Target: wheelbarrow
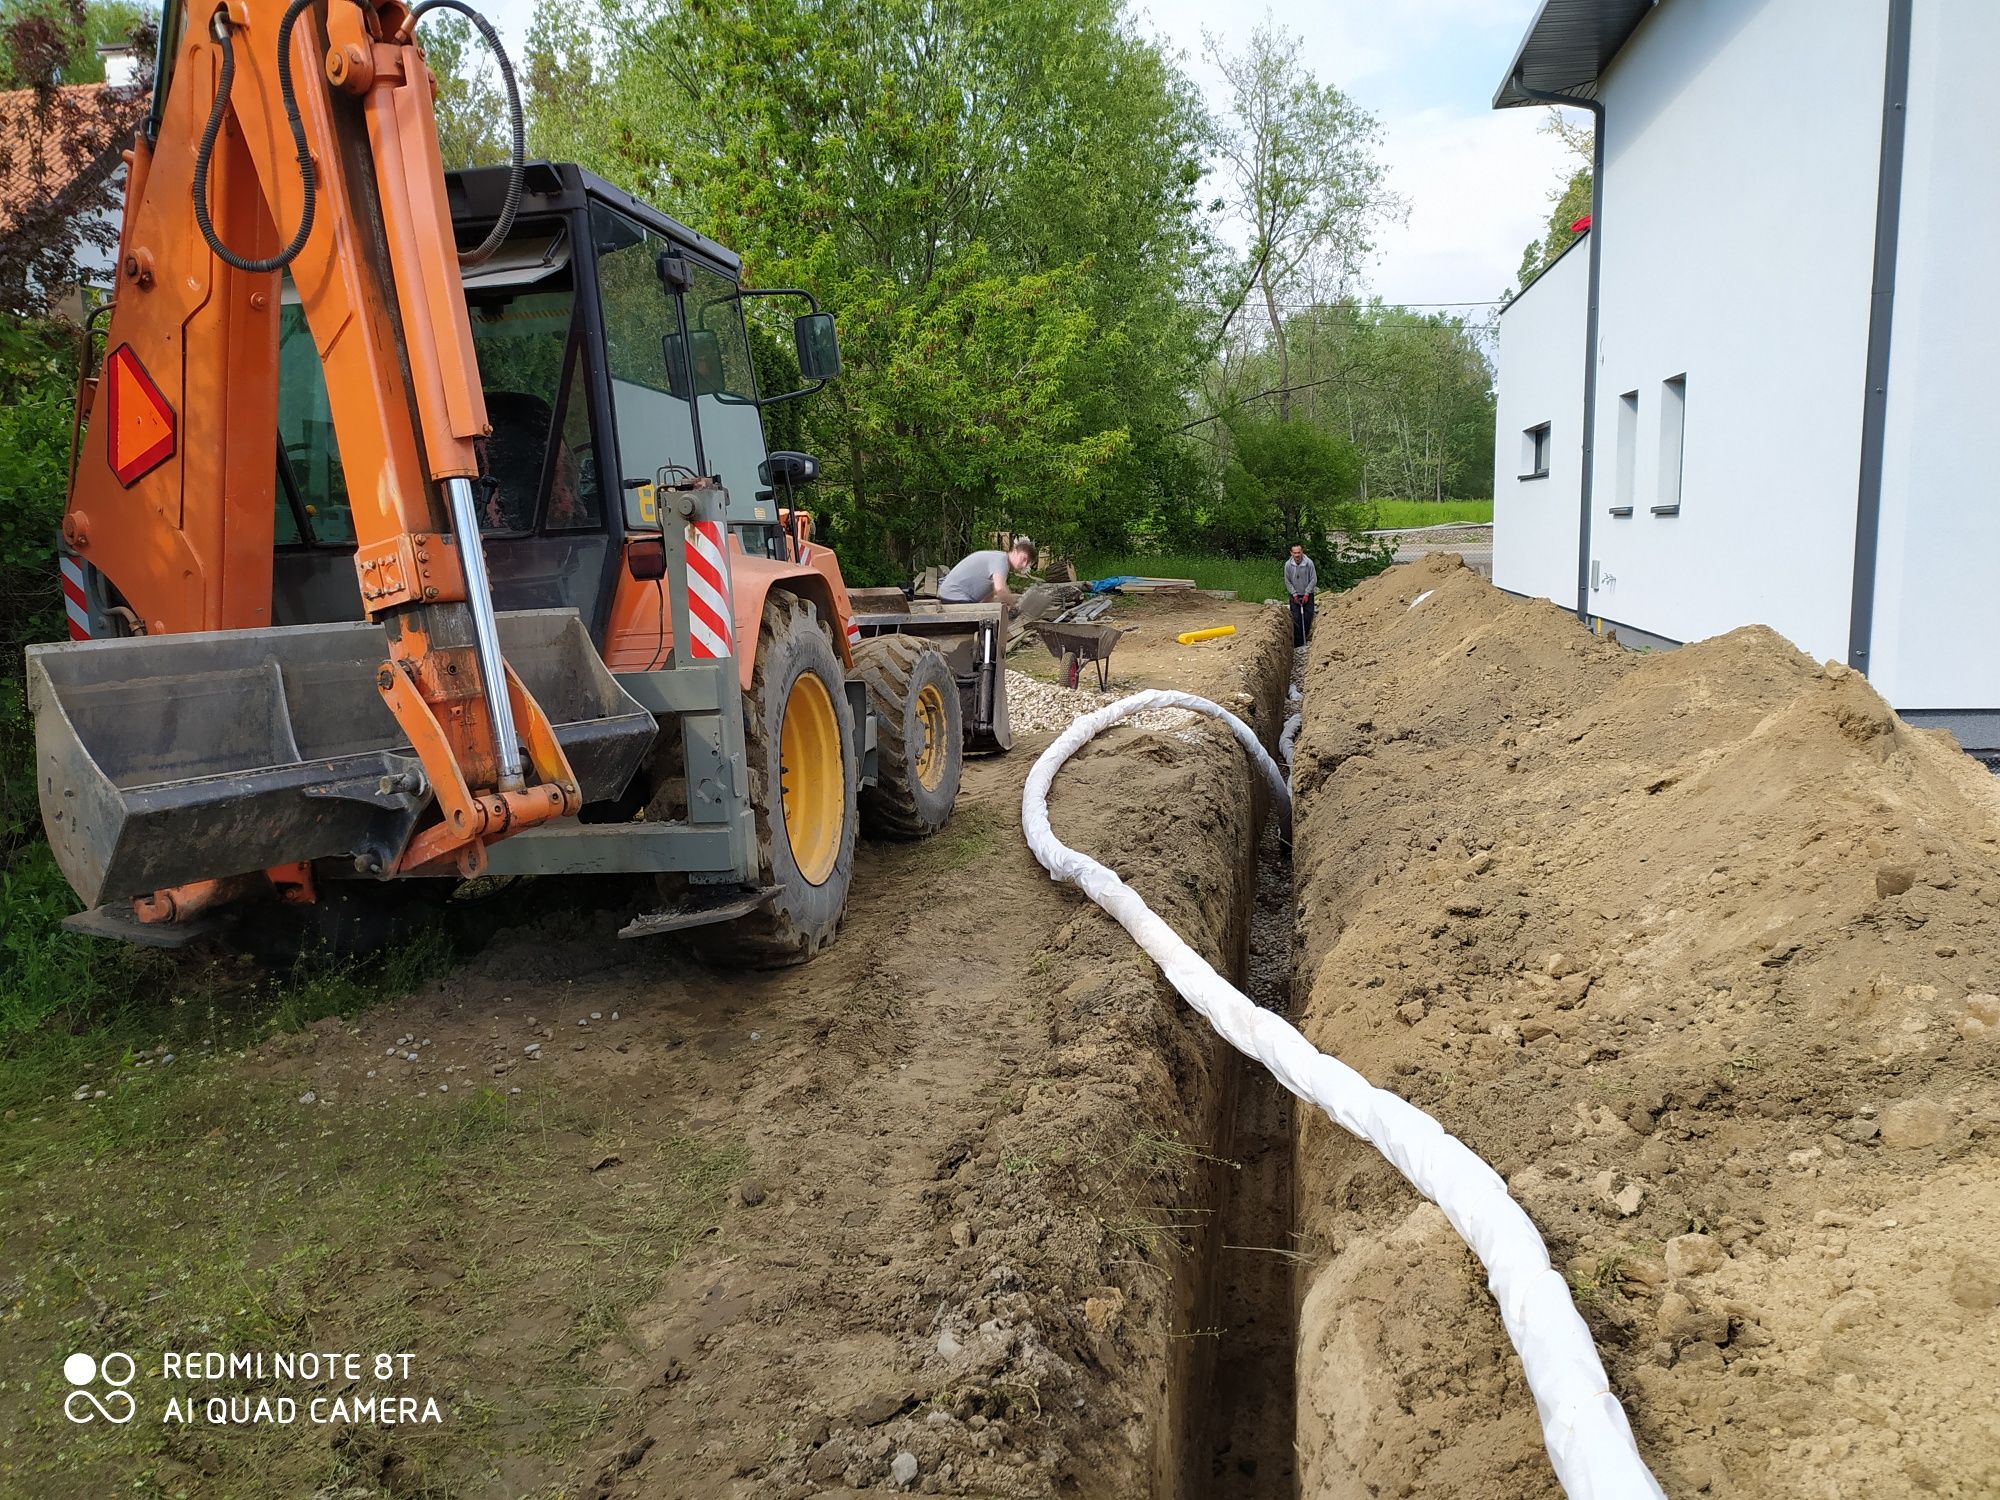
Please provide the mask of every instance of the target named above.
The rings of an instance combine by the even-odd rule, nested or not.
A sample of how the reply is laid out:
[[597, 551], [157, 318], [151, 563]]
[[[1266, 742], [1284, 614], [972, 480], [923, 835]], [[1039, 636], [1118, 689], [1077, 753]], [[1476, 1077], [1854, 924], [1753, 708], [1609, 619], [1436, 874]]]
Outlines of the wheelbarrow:
[[1118, 626], [1109, 624], [1043, 622], [1034, 627], [1051, 655], [1060, 662], [1062, 686], [1077, 688], [1082, 665], [1087, 662], [1095, 664], [1100, 692], [1108, 690], [1108, 661], [1123, 632]]

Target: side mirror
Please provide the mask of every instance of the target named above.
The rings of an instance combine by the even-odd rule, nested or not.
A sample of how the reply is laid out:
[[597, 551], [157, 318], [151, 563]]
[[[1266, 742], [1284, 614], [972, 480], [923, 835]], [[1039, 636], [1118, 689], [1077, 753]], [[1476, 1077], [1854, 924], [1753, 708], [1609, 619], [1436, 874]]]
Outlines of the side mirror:
[[719, 337], [714, 331], [697, 329], [691, 332], [685, 344], [679, 334], [668, 334], [663, 337], [663, 354], [666, 366], [669, 394], [684, 401], [690, 398], [688, 372], [683, 363], [684, 352], [692, 358], [692, 395], [697, 396], [714, 396], [724, 389], [723, 357]]
[[795, 344], [801, 377], [809, 381], [823, 381], [839, 376], [842, 366], [834, 320], [830, 313], [813, 312], [798, 317], [794, 323]]
[[771, 452], [759, 467], [759, 478], [767, 486], [780, 483], [793, 487], [809, 483], [819, 478], [819, 468], [816, 458], [809, 454], [788, 450]]

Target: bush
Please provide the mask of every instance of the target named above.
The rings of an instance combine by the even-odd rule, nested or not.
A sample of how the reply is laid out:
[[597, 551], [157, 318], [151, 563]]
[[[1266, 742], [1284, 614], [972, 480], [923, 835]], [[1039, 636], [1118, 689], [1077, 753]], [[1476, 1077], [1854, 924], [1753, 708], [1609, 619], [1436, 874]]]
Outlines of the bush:
[[62, 620], [55, 543], [65, 500], [74, 375], [74, 332], [54, 323], [0, 320], [0, 497], [0, 654], [0, 824], [0, 869], [22, 848], [40, 837], [32, 774], [32, 744], [23, 695], [21, 648], [32, 642], [57, 638]]
[[1208, 547], [1230, 556], [1281, 556], [1292, 543], [1302, 544], [1316, 561], [1323, 587], [1341, 589], [1385, 569], [1394, 558], [1391, 546], [1363, 535], [1378, 526], [1373, 505], [1354, 496], [1361, 471], [1361, 455], [1352, 443], [1309, 422], [1240, 415], [1228, 424], [1231, 447], [1218, 499], [1208, 515], [1203, 539]]

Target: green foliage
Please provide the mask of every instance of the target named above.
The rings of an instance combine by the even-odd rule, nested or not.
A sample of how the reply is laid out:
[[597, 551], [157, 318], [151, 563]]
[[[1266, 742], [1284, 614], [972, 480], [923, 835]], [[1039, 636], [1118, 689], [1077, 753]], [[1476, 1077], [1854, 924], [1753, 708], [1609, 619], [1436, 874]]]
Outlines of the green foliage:
[[1238, 414], [1228, 425], [1230, 452], [1225, 465], [1221, 497], [1206, 519], [1204, 542], [1210, 549], [1228, 556], [1280, 556], [1296, 542], [1315, 558], [1323, 586], [1338, 589], [1385, 569], [1393, 559], [1393, 548], [1363, 535], [1377, 528], [1378, 518], [1372, 504], [1356, 497], [1361, 458], [1352, 444], [1307, 421]]
[[1333, 525], [1367, 520], [1354, 529], [1368, 529], [1373, 517], [1357, 508], [1354, 497], [1361, 459], [1352, 444], [1309, 423], [1240, 414], [1229, 422], [1230, 451], [1224, 471], [1221, 499], [1209, 517], [1204, 539], [1211, 548], [1230, 556], [1277, 555], [1297, 541], [1316, 551], [1315, 539]]
[[824, 477], [813, 499], [853, 581], [894, 581], [1008, 526], [1061, 546], [1141, 525], [1161, 497], [1151, 476], [1174, 466], [1186, 390], [1199, 366], [1198, 313], [1182, 296], [1202, 262], [1206, 236], [1196, 208], [1206, 119], [1186, 78], [1106, 0], [978, 0], [943, 8], [915, 0], [766, 0], [740, 9], [694, 0], [597, 0], [596, 7], [542, 6], [529, 59], [536, 152], [579, 160], [740, 251], [751, 285], [804, 285], [839, 316], [847, 374], [788, 414], [796, 442], [820, 456]]
[[19, 851], [0, 871], [0, 1038], [30, 1031], [59, 1018], [80, 1018], [116, 998], [144, 965], [144, 955], [132, 949], [64, 931], [59, 924], [78, 907], [46, 844], [38, 840]]
[[1517, 276], [1518, 288], [1523, 289], [1555, 260], [1580, 236], [1570, 227], [1591, 212], [1594, 157], [1594, 135], [1590, 126], [1562, 113], [1558, 108], [1549, 108], [1540, 132], [1556, 137], [1568, 150], [1571, 166], [1560, 185], [1549, 193], [1551, 210], [1543, 239], [1526, 246]]
[[155, 8], [125, 0], [5, 0], [0, 5], [0, 85], [10, 89], [32, 87], [45, 79], [71, 85], [105, 81], [105, 59], [98, 54], [99, 47], [133, 43], [138, 47], [142, 69], [150, 66], [155, 37]]
[[505, 96], [494, 62], [468, 20], [447, 11], [428, 15], [421, 24], [419, 38], [426, 61], [437, 80], [435, 111], [441, 157], [446, 169], [498, 164], [509, 160], [510, 145]]
[[1492, 500], [1391, 500], [1375, 499], [1373, 503], [1377, 511], [1379, 526], [1384, 529], [1415, 528], [1455, 523], [1492, 524], [1494, 507]]
[[326, 1017], [349, 1017], [383, 1001], [409, 994], [428, 981], [448, 972], [456, 957], [455, 944], [444, 925], [421, 926], [406, 939], [379, 954], [364, 958], [338, 958], [316, 950], [301, 956], [276, 987], [265, 1024], [279, 1032], [297, 1030]]
[[1268, 22], [1254, 31], [1241, 55], [1224, 55], [1214, 37], [1205, 34], [1210, 60], [1229, 85], [1229, 109], [1219, 135], [1222, 174], [1229, 190], [1222, 203], [1248, 234], [1242, 296], [1254, 288], [1268, 324], [1263, 347], [1277, 367], [1272, 386], [1279, 418], [1291, 418], [1294, 386], [1285, 307], [1302, 291], [1318, 297], [1324, 287], [1339, 295], [1359, 275], [1373, 251], [1375, 230], [1403, 213], [1403, 202], [1387, 190], [1385, 169], [1376, 154], [1380, 144], [1380, 123], [1334, 86], [1318, 79], [1299, 59], [1301, 41]]
[[51, 324], [0, 319], [0, 495], [7, 498], [0, 506], [0, 869], [4, 869], [17, 851], [40, 835], [32, 776], [31, 741], [25, 703], [21, 652], [26, 643], [57, 638], [63, 620], [54, 547], [64, 503], [77, 342], [74, 331]]
[[[1343, 301], [1296, 311], [1286, 321], [1292, 385], [1291, 415], [1351, 441], [1361, 454], [1360, 492], [1439, 500], [1449, 496], [1482, 495], [1491, 489], [1494, 430], [1493, 370], [1486, 356], [1484, 328], [1458, 316], [1418, 313], [1373, 302]], [[1237, 358], [1228, 378], [1240, 404], [1269, 409], [1283, 379], [1283, 367], [1272, 349], [1260, 348]]]
[[1553, 204], [1544, 237], [1526, 246], [1517, 276], [1518, 286], [1524, 289], [1581, 236], [1571, 226], [1590, 212], [1592, 197], [1592, 172], [1588, 165], [1574, 170], [1562, 187], [1552, 194]]

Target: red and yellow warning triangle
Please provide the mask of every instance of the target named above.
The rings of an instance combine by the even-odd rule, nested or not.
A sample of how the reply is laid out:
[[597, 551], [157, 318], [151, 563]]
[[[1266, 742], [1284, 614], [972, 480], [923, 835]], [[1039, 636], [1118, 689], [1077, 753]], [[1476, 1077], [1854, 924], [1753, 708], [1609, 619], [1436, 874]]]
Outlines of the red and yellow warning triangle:
[[105, 370], [108, 460], [121, 485], [128, 487], [175, 452], [175, 413], [130, 346], [122, 343], [108, 357]]

